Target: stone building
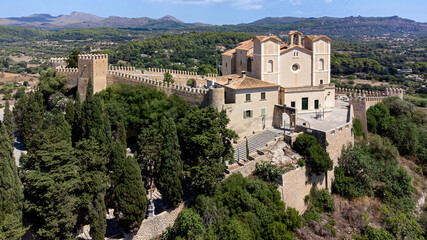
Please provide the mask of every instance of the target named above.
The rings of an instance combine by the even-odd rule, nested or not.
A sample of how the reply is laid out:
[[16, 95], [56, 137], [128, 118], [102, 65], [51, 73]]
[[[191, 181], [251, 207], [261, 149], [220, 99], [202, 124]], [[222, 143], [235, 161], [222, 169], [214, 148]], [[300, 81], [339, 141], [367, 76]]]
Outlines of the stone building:
[[276, 36], [258, 36], [254, 38], [240, 43], [236, 48], [229, 50], [222, 54], [222, 67], [223, 75], [239, 74], [245, 70], [247, 75], [265, 82], [276, 84], [280, 86], [278, 104], [296, 108], [298, 112], [304, 111], [329, 110], [333, 109], [335, 96], [334, 85], [330, 83], [330, 47], [331, 39], [323, 35], [312, 35], [302, 38], [302, 33], [292, 30], [289, 34], [289, 42], [285, 43]]

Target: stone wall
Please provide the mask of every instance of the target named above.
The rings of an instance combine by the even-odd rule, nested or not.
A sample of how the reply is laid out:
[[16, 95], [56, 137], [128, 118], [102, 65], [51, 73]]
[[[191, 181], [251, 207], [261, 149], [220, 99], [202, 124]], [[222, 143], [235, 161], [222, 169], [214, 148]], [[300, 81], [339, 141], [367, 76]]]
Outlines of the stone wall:
[[67, 87], [68, 88], [72, 88], [77, 86], [78, 79], [79, 77], [79, 73], [78, 68], [66, 68], [62, 66], [58, 66], [60, 67], [56, 67], [56, 74], [64, 74], [68, 76]]
[[[287, 172], [280, 176], [281, 183], [278, 188], [279, 193], [280, 192], [282, 199], [285, 203], [287, 207], [295, 208], [301, 215], [307, 208], [307, 206], [304, 200], [305, 196], [310, 194], [310, 191], [313, 185], [315, 185], [320, 189], [324, 189], [326, 185], [325, 177], [324, 174], [318, 175], [310, 175], [306, 167], [304, 166]], [[334, 178], [333, 171], [328, 171], [328, 189], [331, 189], [331, 185]]]
[[362, 125], [364, 135], [367, 140], [368, 133], [366, 112], [369, 108], [369, 107], [373, 106], [378, 103], [383, 101], [385, 97], [386, 96], [383, 96], [379, 97], [359, 97], [350, 99], [350, 104], [353, 108], [354, 118], [355, 118], [359, 119]]
[[209, 105], [209, 99], [208, 97], [209, 91], [205, 89], [199, 88], [193, 88], [181, 85], [175, 84], [168, 84], [165, 82], [157, 80], [144, 78], [139, 76], [138, 77], [133, 75], [122, 73], [118, 71], [112, 71], [110, 70], [107, 76], [107, 85], [120, 84], [124, 84], [134, 86], [138, 85], [142, 85], [149, 88], [154, 88], [164, 92], [168, 95], [175, 94], [183, 99], [190, 104], [203, 107]]
[[[198, 75], [197, 76], [197, 72], [184, 71], [178, 70], [165, 69], [153, 68], [149, 68], [142, 71], [142, 76], [158, 80], [163, 80], [164, 78], [164, 73], [168, 72], [172, 75], [173, 79], [176, 84], [185, 85], [187, 85], [189, 79], [194, 79], [196, 82], [194, 87], [207, 86], [207, 79], [204, 77], [206, 76]], [[213, 74], [208, 74], [206, 77], [210, 77], [211, 78], [216, 77], [219, 75]]]
[[124, 238], [127, 240], [147, 240], [154, 239], [162, 235], [162, 234], [166, 229], [167, 227], [171, 227], [174, 223], [178, 216], [185, 207], [185, 203], [180, 203], [176, 208], [165, 211], [156, 216], [144, 219], [138, 231], [135, 235], [130, 234]]

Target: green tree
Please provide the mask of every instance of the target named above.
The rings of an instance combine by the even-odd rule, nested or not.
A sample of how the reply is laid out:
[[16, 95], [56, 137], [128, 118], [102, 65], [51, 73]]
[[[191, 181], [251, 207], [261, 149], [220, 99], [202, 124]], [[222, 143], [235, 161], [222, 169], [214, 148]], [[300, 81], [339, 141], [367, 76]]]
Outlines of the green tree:
[[[366, 113], [368, 122], [368, 127], [370, 126], [371, 127], [369, 130], [374, 133], [377, 133], [381, 135], [385, 135], [390, 125], [390, 113], [388, 108], [382, 103], [377, 103], [377, 104], [369, 108]], [[375, 119], [376, 123], [376, 125], [372, 123], [372, 119]]]
[[226, 128], [229, 121], [226, 115], [225, 111], [219, 112], [214, 108], [210, 106], [202, 109], [192, 108], [185, 117], [180, 120], [177, 128], [180, 141], [181, 151], [181, 157], [184, 162], [184, 169], [185, 173], [192, 181], [198, 190], [203, 193], [212, 194], [222, 177], [226, 168], [225, 161], [233, 162], [233, 153], [232, 140], [237, 138], [237, 134], [233, 131]]
[[97, 140], [92, 137], [88, 139], [84, 139], [76, 144], [76, 156], [79, 168], [79, 178], [78, 187], [79, 191], [77, 193], [79, 197], [78, 207], [83, 219], [83, 224], [90, 224], [91, 228], [90, 235], [95, 239], [103, 239], [105, 234], [106, 226], [106, 209], [104, 200], [107, 188], [106, 167], [106, 159], [104, 155], [105, 153]]
[[[25, 214], [27, 219], [31, 222], [32, 226], [39, 237], [43, 239], [71, 239], [75, 228], [77, 219], [76, 208], [77, 196], [74, 194], [77, 186], [77, 180], [76, 175], [78, 168], [71, 143], [64, 141], [44, 144], [35, 151], [30, 152], [23, 160], [26, 170], [24, 174], [23, 182], [26, 187], [24, 188], [25, 200]], [[25, 162], [32, 162], [33, 164], [29, 165]]]
[[147, 201], [146, 192], [144, 188], [139, 167], [136, 161], [133, 157], [124, 157], [119, 161], [114, 163], [113, 168], [113, 172], [111, 179], [113, 185], [114, 191], [113, 191], [115, 215], [121, 225], [127, 232], [131, 232], [139, 228], [139, 227], [146, 215]]
[[174, 83], [173, 77], [169, 72], [165, 72], [164, 75], [163, 81], [169, 83]]
[[74, 49], [70, 51], [70, 54], [66, 61], [67, 63], [67, 68], [77, 68], [78, 66], [78, 55], [82, 52], [78, 49]]
[[190, 208], [191, 209], [185, 208], [179, 215], [172, 229], [170, 229], [170, 235], [169, 239], [174, 239], [171, 237], [175, 236], [179, 236], [183, 239], [198, 239], [202, 236], [204, 228], [203, 224], [202, 223], [202, 219], [198, 213], [192, 209]]
[[364, 136], [362, 125], [359, 119], [355, 118], [353, 120], [353, 130], [356, 137], [360, 137]]
[[39, 82], [38, 87], [39, 91], [43, 96], [44, 99], [47, 103], [47, 101], [51, 95], [59, 92], [61, 93], [65, 93], [67, 88], [66, 85], [68, 79], [67, 75], [64, 74], [56, 75], [55, 70], [56, 69], [50, 68], [48, 70], [44, 71], [42, 71], [39, 78]]
[[164, 116], [161, 121], [162, 132], [163, 140], [159, 154], [160, 154], [161, 162], [159, 168], [159, 175], [154, 179], [156, 179], [155, 183], [163, 197], [168, 202], [173, 206], [177, 205], [182, 199], [183, 191], [181, 183], [181, 178], [183, 174], [183, 164], [180, 157], [181, 154], [175, 124], [173, 120]]
[[[7, 118], [11, 116], [6, 117], [6, 112], [5, 114], [5, 121], [0, 127], [0, 202], [0, 239], [19, 239], [24, 235], [25, 231], [22, 225], [22, 212], [24, 196], [23, 194], [21, 181], [18, 175], [18, 172], [13, 155], [13, 137], [11, 140], [11, 134], [8, 128], [10, 128]], [[5, 106], [9, 106], [7, 102]], [[8, 115], [12, 115], [9, 112]]]

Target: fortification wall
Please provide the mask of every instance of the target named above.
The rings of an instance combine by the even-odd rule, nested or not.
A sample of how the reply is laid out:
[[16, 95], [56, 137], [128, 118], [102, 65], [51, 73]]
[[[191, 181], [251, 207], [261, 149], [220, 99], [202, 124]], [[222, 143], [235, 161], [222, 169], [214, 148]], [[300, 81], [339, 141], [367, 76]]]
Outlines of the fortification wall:
[[55, 68], [60, 67], [64, 67], [64, 69], [67, 65], [66, 60], [66, 58], [51, 58], [49, 62], [50, 63], [50, 67]]
[[209, 96], [208, 98], [209, 91], [205, 89], [199, 88], [193, 88], [173, 83], [174, 84], [169, 84], [165, 82], [153, 79], [150, 79], [139, 76], [134, 76], [132, 75], [110, 70], [107, 76], [107, 85], [118, 84], [125, 84], [133, 86], [140, 85], [150, 88], [154, 88], [164, 92], [168, 95], [175, 94], [182, 98], [190, 104], [203, 107], [209, 105]]
[[56, 67], [56, 75], [63, 74], [68, 75], [67, 88], [71, 88], [76, 87], [78, 82], [79, 74], [78, 68], [70, 68], [60, 67]]
[[405, 90], [398, 88], [386, 88], [384, 92], [374, 91], [363, 90], [346, 88], [336, 88], [336, 94], [345, 94], [350, 96], [351, 97], [373, 97], [396, 96], [402, 99], [405, 92]]
[[207, 85], [207, 81], [205, 77], [218, 77], [218, 75], [216, 74], [208, 74], [207, 76], [197, 75], [197, 72], [184, 71], [180, 70], [165, 69], [159, 68], [149, 68], [142, 71], [142, 76], [152, 78], [158, 80], [163, 80], [164, 76], [164, 73], [168, 72], [172, 75], [173, 79], [176, 84], [185, 85], [187, 85], [188, 79], [192, 79], [196, 80], [195, 87], [205, 86]]
[[367, 120], [366, 112], [369, 108], [369, 107], [373, 106], [378, 103], [383, 101], [386, 96], [381, 96], [379, 97], [361, 97], [351, 98], [350, 100], [350, 104], [353, 108], [354, 118], [356, 118], [360, 120], [363, 130], [363, 132], [367, 140], [368, 133]]
[[[279, 193], [280, 192], [282, 200], [285, 202], [286, 206], [294, 208], [301, 214], [307, 210], [307, 206], [304, 200], [305, 196], [309, 195], [312, 187], [316, 185], [318, 189], [323, 189], [326, 187], [325, 174], [315, 175], [311, 175], [305, 166], [287, 172], [280, 176], [281, 183], [278, 188]], [[328, 189], [331, 189], [331, 185], [334, 178], [333, 171], [329, 171], [327, 175], [328, 175]]]

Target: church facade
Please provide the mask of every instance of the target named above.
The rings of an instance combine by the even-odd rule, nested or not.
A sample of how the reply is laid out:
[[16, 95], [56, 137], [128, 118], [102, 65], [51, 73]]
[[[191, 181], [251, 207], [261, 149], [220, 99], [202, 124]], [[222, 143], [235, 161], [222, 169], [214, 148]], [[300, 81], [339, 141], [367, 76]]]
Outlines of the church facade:
[[227, 51], [222, 54], [222, 68], [223, 76], [238, 74], [245, 72], [247, 76], [279, 86], [277, 104], [295, 108], [298, 112], [323, 111], [327, 111], [333, 108], [335, 104], [335, 88], [333, 84], [330, 84], [330, 65], [331, 39], [324, 35], [310, 35], [303, 38], [302, 32], [294, 31], [289, 32], [289, 40], [287, 44], [276, 36], [258, 36], [252, 39], [242, 42], [235, 48]]

